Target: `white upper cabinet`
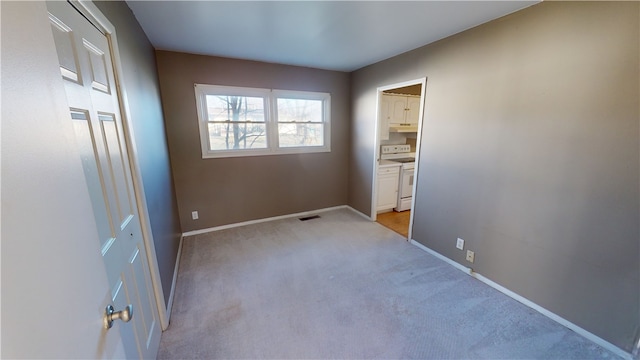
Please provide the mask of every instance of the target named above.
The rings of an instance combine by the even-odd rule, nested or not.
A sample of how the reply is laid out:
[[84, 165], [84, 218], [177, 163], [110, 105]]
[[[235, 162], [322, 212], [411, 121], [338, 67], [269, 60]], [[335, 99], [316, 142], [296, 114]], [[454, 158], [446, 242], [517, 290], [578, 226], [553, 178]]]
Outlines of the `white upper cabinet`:
[[383, 95], [383, 97], [388, 97], [391, 104], [392, 113], [390, 114], [391, 116], [389, 123], [392, 124], [402, 124], [406, 123], [406, 114], [408, 109], [407, 106], [407, 96], [387, 95]]
[[417, 126], [419, 121], [420, 100], [421, 96], [389, 94], [382, 94], [380, 101], [380, 113], [379, 117], [380, 121], [380, 130], [379, 132], [381, 140], [389, 140], [389, 126], [393, 124], [397, 124]]
[[391, 106], [392, 104], [390, 100], [389, 96], [383, 94], [380, 99], [379, 119], [379, 123], [380, 127], [378, 132], [379, 134], [380, 140], [389, 140], [389, 126], [391, 118], [392, 111]]
[[420, 96], [407, 96], [406, 101], [406, 106], [405, 119], [405, 123], [417, 126], [419, 122], [420, 100]]

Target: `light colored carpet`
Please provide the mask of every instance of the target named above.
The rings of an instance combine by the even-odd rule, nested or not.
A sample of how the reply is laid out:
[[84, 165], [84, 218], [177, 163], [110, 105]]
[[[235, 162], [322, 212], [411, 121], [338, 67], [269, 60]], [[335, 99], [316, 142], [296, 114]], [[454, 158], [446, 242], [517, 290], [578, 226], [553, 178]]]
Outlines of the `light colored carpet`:
[[302, 222], [296, 219], [288, 219], [221, 231], [185, 238], [170, 326], [162, 336], [159, 358], [186, 359], [255, 359], [328, 358], [351, 359], [512, 359], [516, 358], [559, 359], [613, 359], [615, 355], [410, 244], [398, 234], [376, 223], [368, 221], [348, 210], [320, 213], [321, 218]]

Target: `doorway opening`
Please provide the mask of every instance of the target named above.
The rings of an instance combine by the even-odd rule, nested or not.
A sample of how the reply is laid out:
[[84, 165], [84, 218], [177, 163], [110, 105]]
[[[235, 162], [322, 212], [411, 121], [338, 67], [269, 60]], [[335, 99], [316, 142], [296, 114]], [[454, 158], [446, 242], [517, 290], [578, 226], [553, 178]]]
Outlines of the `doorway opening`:
[[426, 83], [426, 78], [403, 82], [377, 88], [377, 111], [372, 188], [372, 204], [371, 219], [411, 240], [411, 232], [413, 221], [414, 195], [417, 182], [419, 149], [424, 113], [424, 103]]

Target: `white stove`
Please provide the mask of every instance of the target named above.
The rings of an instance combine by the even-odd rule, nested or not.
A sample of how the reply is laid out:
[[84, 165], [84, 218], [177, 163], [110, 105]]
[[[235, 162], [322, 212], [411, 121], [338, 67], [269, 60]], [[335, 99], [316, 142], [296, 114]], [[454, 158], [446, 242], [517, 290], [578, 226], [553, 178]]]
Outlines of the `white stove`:
[[398, 195], [397, 204], [394, 210], [399, 212], [411, 209], [412, 198], [414, 177], [415, 175], [415, 153], [411, 152], [410, 145], [406, 144], [400, 145], [381, 145], [380, 159], [385, 160], [398, 162], [402, 164], [400, 170]]
[[382, 145], [380, 153], [380, 159], [387, 159], [391, 160], [392, 159], [411, 158], [415, 158], [415, 153], [412, 153], [410, 145], [406, 144], [402, 144], [400, 145]]

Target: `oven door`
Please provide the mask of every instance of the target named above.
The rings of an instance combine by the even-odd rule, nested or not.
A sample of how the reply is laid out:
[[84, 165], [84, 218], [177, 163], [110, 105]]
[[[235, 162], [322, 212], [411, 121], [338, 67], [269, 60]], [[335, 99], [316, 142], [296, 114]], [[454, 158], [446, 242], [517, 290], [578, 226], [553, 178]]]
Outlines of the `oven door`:
[[408, 198], [412, 197], [413, 186], [414, 180], [415, 170], [414, 165], [410, 167], [404, 168], [402, 170], [400, 182], [400, 198]]

